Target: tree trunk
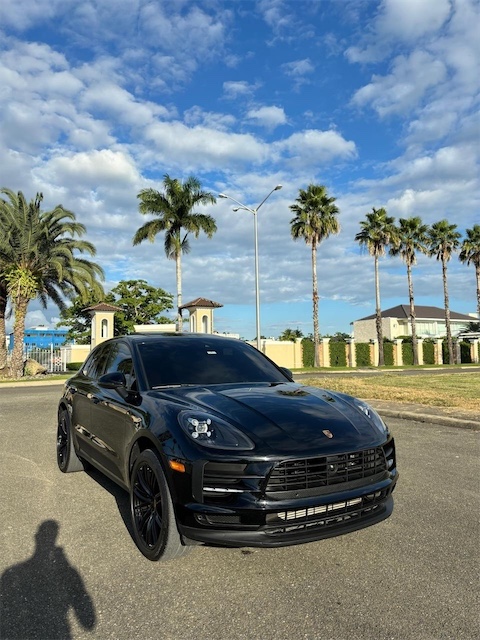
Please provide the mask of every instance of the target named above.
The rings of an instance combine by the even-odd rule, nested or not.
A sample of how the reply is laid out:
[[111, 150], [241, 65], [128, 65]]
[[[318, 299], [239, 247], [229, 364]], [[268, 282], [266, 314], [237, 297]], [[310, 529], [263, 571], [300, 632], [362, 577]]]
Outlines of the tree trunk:
[[6, 332], [6, 327], [5, 323], [7, 302], [7, 291], [5, 285], [2, 283], [0, 283], [0, 376], [6, 371], [7, 361]]
[[320, 354], [320, 347], [319, 349], [320, 341], [319, 329], [318, 306], [319, 299], [318, 292], [317, 269], [316, 253], [317, 253], [316, 239], [313, 237], [312, 244], [312, 273], [313, 295], [312, 294], [313, 302], [313, 323], [314, 345], [314, 367], [321, 367]]
[[446, 330], [448, 347], [449, 357], [449, 364], [456, 364], [456, 359], [454, 354], [450, 320], [449, 297], [448, 293], [447, 280], [447, 262], [445, 258], [442, 258], [442, 270], [443, 282], [444, 294], [445, 316]]
[[407, 274], [409, 295], [410, 307], [410, 317], [412, 337], [413, 359], [413, 364], [418, 366], [419, 362], [418, 349], [418, 344], [416, 332], [416, 317], [414, 304], [413, 281], [412, 282], [411, 264], [407, 261]]
[[182, 311], [180, 308], [182, 305], [182, 281], [181, 258], [181, 249], [177, 252], [176, 259], [176, 274], [177, 296], [177, 325], [176, 329], [179, 333], [183, 331], [183, 326]]
[[378, 256], [375, 255], [375, 280], [376, 302], [376, 328], [378, 344], [378, 351], [379, 355], [378, 362], [378, 366], [384, 366], [384, 359], [383, 336], [382, 320], [381, 313], [380, 293], [379, 276], [379, 271]]
[[13, 331], [14, 339], [14, 343], [10, 367], [10, 375], [14, 378], [19, 378], [23, 376], [23, 359], [24, 343], [25, 321], [29, 300], [28, 298], [22, 296], [18, 296], [15, 301], [14, 307], [15, 311], [15, 317]]
[[480, 321], [480, 264], [475, 264], [476, 274], [477, 295], [477, 312], [478, 318]]

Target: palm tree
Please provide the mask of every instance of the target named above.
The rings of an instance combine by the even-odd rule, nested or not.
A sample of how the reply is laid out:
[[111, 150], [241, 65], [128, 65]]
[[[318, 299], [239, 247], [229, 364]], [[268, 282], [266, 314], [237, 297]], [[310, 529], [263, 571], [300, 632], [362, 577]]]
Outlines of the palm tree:
[[216, 200], [212, 193], [202, 190], [199, 180], [191, 175], [183, 184], [177, 179], [172, 179], [167, 173], [164, 177], [164, 194], [152, 189], [144, 189], [138, 193], [140, 214], [155, 214], [155, 218], [147, 222], [136, 231], [133, 240], [133, 245], [138, 245], [147, 238], [152, 243], [158, 233], [165, 232], [164, 247], [168, 259], [176, 260], [177, 308], [177, 330], [182, 331], [182, 282], [181, 259], [182, 254], [191, 251], [188, 237], [191, 232], [197, 238], [202, 230], [210, 239], [217, 230], [214, 218], [209, 215], [193, 212], [194, 207], [198, 205], [214, 204]]
[[454, 364], [456, 360], [454, 354], [451, 330], [449, 300], [447, 280], [447, 264], [450, 259], [452, 253], [458, 249], [461, 234], [456, 231], [457, 224], [450, 224], [444, 219], [432, 225], [428, 232], [428, 240], [429, 252], [431, 256], [435, 256], [442, 264], [442, 271], [444, 295], [445, 315], [446, 328], [449, 357], [449, 363]]
[[395, 244], [397, 233], [394, 223], [394, 217], [388, 216], [387, 212], [384, 208], [376, 209], [373, 207], [372, 212], [366, 214], [366, 220], [360, 222], [361, 231], [355, 235], [355, 239], [359, 244], [367, 249], [370, 255], [374, 256], [375, 274], [376, 314], [376, 330], [378, 343], [379, 355], [378, 365], [383, 367], [384, 363], [383, 335], [380, 296], [379, 271], [379, 258], [385, 254], [387, 245]]
[[6, 370], [7, 362], [6, 332], [6, 320], [7, 298], [7, 286], [4, 280], [0, 279], [0, 376]]
[[303, 335], [302, 331], [297, 328], [297, 329], [286, 328], [279, 337], [280, 342], [281, 341], [291, 341], [295, 343], [297, 342], [297, 340], [303, 337]]
[[466, 229], [467, 237], [463, 240], [459, 257], [460, 261], [468, 265], [471, 263], [475, 266], [477, 295], [477, 315], [480, 320], [480, 224], [475, 224], [472, 229]]
[[23, 343], [26, 315], [29, 302], [38, 297], [45, 308], [49, 298], [62, 310], [65, 306], [64, 298], [75, 294], [87, 297], [89, 290], [103, 291], [96, 277], [103, 278], [103, 269], [88, 259], [76, 257], [76, 252], [94, 255], [96, 250], [91, 243], [74, 238], [85, 234], [85, 226], [75, 221], [75, 214], [58, 205], [51, 211], [42, 212], [40, 208], [43, 196], [38, 193], [35, 200], [27, 203], [22, 192], [15, 193], [7, 188], [0, 191], [7, 196], [7, 200], [0, 200], [0, 224], [4, 232], [0, 241], [0, 252], [1, 278], [4, 282], [15, 313], [14, 326], [14, 346], [10, 368], [12, 377], [20, 377], [23, 372]]
[[310, 184], [306, 190], [300, 189], [298, 197], [290, 209], [295, 213], [295, 217], [291, 219], [291, 233], [294, 240], [303, 238], [307, 244], [311, 246], [312, 277], [313, 291], [313, 317], [314, 339], [314, 367], [321, 366], [319, 348], [320, 339], [318, 313], [318, 305], [319, 301], [317, 275], [317, 249], [321, 242], [332, 234], [339, 234], [340, 226], [337, 216], [339, 209], [334, 203], [336, 198], [328, 197], [326, 187], [322, 185]]
[[405, 219], [400, 217], [397, 229], [398, 238], [396, 244], [392, 245], [390, 252], [391, 255], [400, 255], [406, 264], [410, 307], [410, 316], [414, 366], [419, 364], [417, 335], [416, 334], [416, 321], [412, 275], [412, 266], [416, 264], [416, 250], [425, 253], [429, 253], [426, 245], [428, 226], [423, 224], [420, 217], [416, 216]]

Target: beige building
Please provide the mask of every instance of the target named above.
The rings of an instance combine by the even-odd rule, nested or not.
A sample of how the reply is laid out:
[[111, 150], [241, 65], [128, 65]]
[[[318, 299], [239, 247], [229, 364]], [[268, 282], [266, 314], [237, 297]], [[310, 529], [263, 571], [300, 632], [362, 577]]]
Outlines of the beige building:
[[[438, 338], [446, 335], [445, 316], [444, 309], [436, 307], [416, 305], [415, 307], [417, 336], [424, 338]], [[382, 324], [383, 336], [392, 341], [400, 336], [411, 336], [410, 311], [409, 305], [399, 305], [382, 312]], [[353, 334], [356, 342], [368, 342], [377, 338], [374, 314], [353, 322]], [[450, 311], [452, 336], [456, 336], [465, 328], [466, 324], [476, 320], [477, 317]]]
[[210, 334], [214, 333], [213, 314], [214, 309], [223, 307], [223, 305], [214, 301], [199, 297], [192, 301], [185, 304], [180, 307], [180, 311], [186, 309], [189, 313], [189, 331], [192, 333], [203, 333]]

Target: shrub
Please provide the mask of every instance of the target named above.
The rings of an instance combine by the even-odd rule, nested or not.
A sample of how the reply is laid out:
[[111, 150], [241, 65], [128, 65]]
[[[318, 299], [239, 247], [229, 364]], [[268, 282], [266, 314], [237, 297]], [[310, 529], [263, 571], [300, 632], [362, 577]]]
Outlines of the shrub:
[[413, 365], [414, 361], [413, 356], [413, 346], [411, 341], [409, 342], [405, 341], [403, 342], [402, 343], [402, 352], [403, 364], [406, 365]]
[[302, 347], [303, 367], [314, 367], [314, 345], [313, 341], [309, 338], [303, 338], [302, 343]]
[[435, 364], [434, 343], [431, 339], [426, 339], [423, 343], [423, 360], [424, 364], [431, 364], [431, 365]]
[[330, 365], [336, 367], [344, 367], [347, 365], [346, 354], [346, 342], [342, 341], [329, 342]]
[[389, 366], [393, 366], [394, 365], [393, 344], [392, 342], [384, 342], [384, 361], [385, 365]]
[[461, 363], [471, 363], [472, 361], [471, 354], [471, 350], [470, 343], [466, 341], [461, 341], [460, 344], [461, 359]]
[[84, 362], [69, 362], [71, 363], [66, 363], [66, 367], [67, 371], [78, 371], [81, 367], [83, 363]]
[[355, 343], [355, 347], [356, 361], [357, 366], [372, 366], [370, 355], [370, 345], [367, 343]]
[[445, 338], [442, 343], [442, 351], [443, 363], [446, 364], [450, 364], [449, 356], [448, 343], [448, 342]]

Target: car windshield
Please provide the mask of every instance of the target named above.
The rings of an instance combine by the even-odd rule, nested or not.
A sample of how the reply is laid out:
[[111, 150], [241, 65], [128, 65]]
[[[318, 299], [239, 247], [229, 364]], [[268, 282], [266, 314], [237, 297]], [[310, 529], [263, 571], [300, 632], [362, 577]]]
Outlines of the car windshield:
[[173, 336], [169, 338], [142, 342], [138, 347], [145, 371], [149, 387], [153, 389], [167, 386], [186, 385], [205, 385], [230, 383], [287, 382], [288, 378], [267, 359], [254, 348], [240, 341], [201, 340]]

